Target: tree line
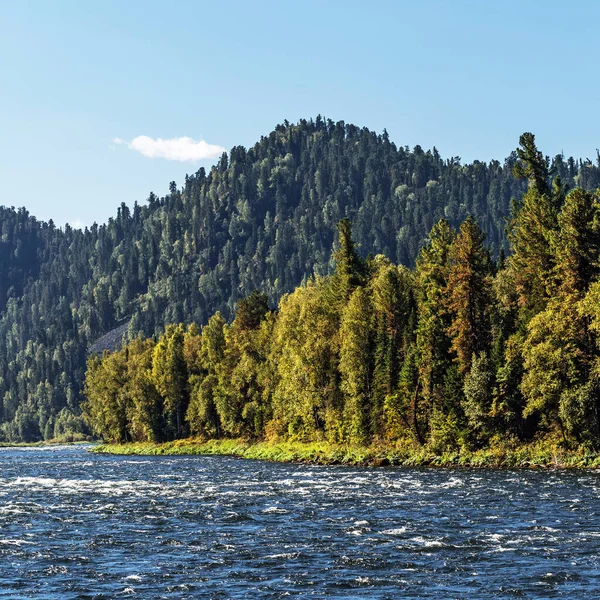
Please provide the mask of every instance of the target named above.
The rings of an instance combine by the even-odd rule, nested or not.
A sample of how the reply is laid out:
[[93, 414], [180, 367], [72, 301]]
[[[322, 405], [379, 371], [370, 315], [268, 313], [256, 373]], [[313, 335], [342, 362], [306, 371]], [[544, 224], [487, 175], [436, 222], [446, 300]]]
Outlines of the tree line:
[[[127, 340], [161, 335], [169, 324], [204, 324], [218, 310], [227, 322], [232, 321], [237, 303], [256, 289], [266, 293], [273, 307], [297, 286], [333, 273], [332, 247], [337, 239], [336, 224], [348, 217], [361, 259], [380, 254], [411, 269], [433, 226], [442, 218], [455, 230], [470, 214], [478, 221], [493, 259], [510, 251], [505, 229], [512, 199], [520, 200], [527, 189], [527, 182], [514, 176], [512, 167], [521, 160], [515, 152], [504, 161], [462, 163], [459, 157], [443, 159], [437, 150], [396, 146], [386, 134], [319, 117], [292, 124], [285, 122], [250, 148], [235, 147], [209, 170], [201, 169], [187, 177], [182, 188], [172, 182], [163, 198], [151, 193], [145, 203], [120, 206], [114, 218], [81, 230], [38, 221], [24, 209], [0, 208], [0, 440], [29, 441], [85, 431], [80, 409], [88, 349], [106, 333], [127, 326]], [[599, 162], [557, 156], [545, 161], [547, 169], [567, 187], [593, 190], [600, 185]]]
[[412, 267], [397, 265], [381, 254], [363, 258], [354, 244], [349, 219], [340, 220], [332, 274], [312, 277], [280, 300], [276, 310], [270, 309], [266, 293], [255, 291], [239, 301], [231, 323], [218, 311], [203, 326], [172, 324], [156, 339], [138, 337], [118, 351], [90, 359], [86, 378], [84, 415], [96, 434], [111, 442], [170, 440], [185, 437], [314, 440], [363, 444], [408, 440], [439, 450], [480, 447], [506, 440], [521, 442], [546, 434], [566, 444], [599, 449], [600, 437], [600, 201], [597, 194], [576, 186], [571, 190], [536, 147], [532, 134], [523, 134], [513, 167], [515, 176], [527, 182], [527, 193], [514, 205], [508, 226], [509, 256], [494, 256], [476, 219], [469, 215], [457, 228], [444, 218], [434, 224]]

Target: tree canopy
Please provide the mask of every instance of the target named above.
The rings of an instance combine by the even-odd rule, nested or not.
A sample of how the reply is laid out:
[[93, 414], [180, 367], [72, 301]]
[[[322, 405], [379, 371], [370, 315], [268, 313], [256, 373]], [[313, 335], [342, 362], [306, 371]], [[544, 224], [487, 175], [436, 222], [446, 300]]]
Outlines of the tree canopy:
[[[327, 330], [352, 322], [343, 310], [357, 288], [366, 286], [372, 274], [366, 270], [366, 258], [381, 255], [371, 310], [375, 320], [372, 394], [368, 410], [377, 412], [401, 373], [407, 383], [418, 372], [418, 385], [426, 401], [419, 398], [411, 419], [417, 424], [430, 421], [446, 373], [446, 360], [463, 373], [471, 359], [454, 360], [463, 341], [457, 326], [465, 323], [458, 296], [448, 304], [438, 302], [450, 278], [462, 279], [456, 247], [450, 260], [451, 237], [470, 215], [485, 237], [486, 272], [472, 272], [486, 287], [499, 285], [491, 259], [508, 254], [504, 290], [515, 289], [519, 305], [507, 304], [501, 318], [512, 323], [522, 337], [529, 319], [547, 306], [557, 282], [565, 275], [556, 265], [579, 260], [579, 267], [568, 271], [574, 278], [595, 276], [594, 254], [577, 254], [576, 245], [594, 238], [594, 225], [585, 211], [558, 218], [571, 188], [590, 194], [600, 183], [600, 170], [595, 163], [558, 156], [548, 162], [537, 150], [532, 136], [522, 139], [522, 148], [501, 162], [462, 164], [459, 158], [442, 159], [436, 149], [398, 147], [385, 135], [319, 117], [281, 125], [250, 148], [235, 147], [207, 172], [204, 168], [189, 176], [181, 187], [172, 182], [164, 198], [151, 193], [145, 203], [121, 206], [108, 222], [81, 230], [38, 221], [24, 209], [0, 208], [0, 381], [0, 439], [13, 440], [49, 438], [64, 433], [67, 426], [80, 432], [84, 427], [80, 410], [88, 350], [109, 343], [110, 350], [118, 349], [124, 331], [126, 339], [161, 336], [169, 325], [205, 325], [217, 311], [227, 323], [232, 321], [239, 301], [255, 290], [265, 298], [255, 297], [237, 321], [242, 330], [268, 316], [264, 306], [276, 307], [281, 298], [312, 279], [332, 274], [337, 259], [340, 267], [328, 286], [327, 297], [338, 305], [332, 316], [325, 308], [316, 319]], [[200, 381], [204, 367], [192, 373], [197, 379], [186, 384], [188, 399], [174, 411], [173, 428], [180, 429], [186, 402], [202, 397], [209, 412], [223, 399], [220, 390]], [[484, 340], [493, 335], [497, 316], [480, 313], [476, 320]], [[329, 404], [313, 411], [317, 423], [340, 410], [340, 398], [332, 396]], [[582, 219], [589, 223], [580, 241], [568, 228], [579, 227]], [[431, 229], [443, 218], [448, 232]], [[509, 237], [504, 229], [514, 203]], [[417, 359], [423, 352], [431, 357], [427, 364]], [[406, 344], [411, 335], [416, 336], [416, 348]], [[359, 294], [352, 302], [367, 309]], [[482, 351], [470, 332], [476, 355]], [[411, 370], [403, 361], [412, 356]], [[303, 291], [314, 300], [315, 291]]]
[[[600, 198], [577, 187], [567, 194], [558, 210], [547, 249], [549, 261], [534, 263], [530, 270], [518, 273], [522, 286], [515, 289], [516, 268], [531, 248], [517, 245], [508, 261], [493, 258], [477, 221], [469, 215], [456, 231], [445, 219], [434, 225], [413, 269], [394, 264], [382, 255], [362, 259], [355, 251], [349, 221], [341, 220], [338, 246], [333, 254], [335, 267], [331, 275], [313, 278], [282, 297], [276, 310], [268, 310], [266, 297], [255, 291], [239, 302], [232, 324], [228, 325], [218, 312], [203, 328], [171, 326], [156, 340], [149, 398], [159, 399], [150, 403], [130, 394], [131, 354], [146, 352], [146, 341], [137, 340], [118, 352], [90, 360], [86, 386], [85, 418], [96, 434], [113, 441], [150, 440], [157, 435], [152, 428], [137, 426], [136, 416], [153, 406], [157, 412], [145, 417], [144, 422], [165, 423], [159, 437], [171, 439], [186, 435], [188, 430], [200, 436], [330, 442], [365, 445], [381, 442], [425, 445], [436, 451], [481, 448], [499, 439], [519, 444], [544, 435], [568, 445], [600, 450], [600, 312], [598, 308], [600, 264]], [[526, 239], [522, 231], [531, 225], [519, 212], [531, 210], [543, 196], [536, 184], [530, 187], [527, 202], [514, 207], [513, 239]], [[166, 352], [176, 335], [185, 340], [182, 363], [165, 360], [166, 372], [155, 370], [156, 358]], [[188, 405], [188, 390], [194, 390], [182, 425], [173, 426], [173, 406]], [[539, 301], [527, 303], [526, 290], [538, 291], [531, 281], [545, 281]], [[182, 378], [178, 391], [164, 385], [179, 373]]]

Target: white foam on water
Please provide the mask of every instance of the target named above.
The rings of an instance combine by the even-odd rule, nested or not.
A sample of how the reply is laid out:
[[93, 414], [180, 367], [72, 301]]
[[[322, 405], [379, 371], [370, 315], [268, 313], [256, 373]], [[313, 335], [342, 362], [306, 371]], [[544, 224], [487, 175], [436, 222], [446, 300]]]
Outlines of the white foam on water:
[[402, 535], [407, 531], [407, 527], [401, 527], [397, 528], [393, 528], [382, 531], [381, 533], [385, 535], [391, 535], [393, 536]]
[[21, 508], [17, 505], [8, 505], [6, 506], [0, 507], [0, 515], [4, 514], [9, 515], [27, 514], [30, 512]]
[[21, 539], [0, 539], [0, 544], [4, 545], [13, 546], [31, 545], [35, 543]]
[[40, 477], [19, 477], [6, 483], [8, 488], [19, 488], [31, 491], [51, 491], [70, 494], [83, 494], [92, 493], [106, 495], [119, 495], [129, 494], [137, 496], [147, 495], [149, 493], [168, 493], [172, 491], [168, 486], [142, 480], [108, 480], [86, 479], [59, 479]]
[[267, 514], [286, 514], [290, 511], [285, 510], [285, 509], [274, 506], [266, 508], [262, 512], [262, 513]]
[[489, 554], [496, 553], [501, 553], [515, 551], [515, 549], [513, 548], [505, 547], [501, 546], [502, 547], [495, 548], [487, 551], [485, 552]]
[[445, 489], [464, 486], [464, 481], [458, 478], [454, 477], [453, 477], [448, 480], [448, 481], [443, 483], [439, 485], [440, 488]]
[[421, 536], [417, 536], [413, 538], [410, 538], [409, 541], [421, 544], [425, 547], [441, 547], [445, 545], [439, 540], [430, 540], [425, 538]]
[[66, 566], [62, 565], [53, 565], [44, 570], [49, 574], [63, 574], [63, 575], [68, 573], [68, 570]]
[[55, 485], [58, 480], [50, 478], [36, 477], [20, 477], [12, 481], [8, 481], [6, 485], [17, 487], [31, 487], [35, 485], [42, 487], [50, 487]]
[[264, 557], [267, 559], [273, 559], [277, 560], [284, 559], [294, 559], [299, 557], [300, 553], [298, 552], [293, 552], [289, 553], [283, 553], [268, 555]]

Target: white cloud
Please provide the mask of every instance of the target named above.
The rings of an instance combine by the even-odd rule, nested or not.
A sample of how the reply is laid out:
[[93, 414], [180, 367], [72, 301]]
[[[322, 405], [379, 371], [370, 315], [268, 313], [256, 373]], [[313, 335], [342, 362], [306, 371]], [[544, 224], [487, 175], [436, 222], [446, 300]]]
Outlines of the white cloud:
[[77, 218], [75, 218], [69, 222], [69, 225], [74, 228], [79, 229], [84, 229], [87, 225], [86, 223], [81, 220]]
[[113, 139], [113, 143], [119, 145], [126, 145], [131, 149], [136, 151], [149, 158], [164, 158], [168, 160], [175, 160], [185, 162], [195, 162], [218, 157], [226, 150], [223, 147], [209, 144], [203, 140], [196, 141], [189, 137], [183, 137], [166, 139], [158, 138], [152, 138], [148, 136], [138, 136], [129, 142], [118, 137]]

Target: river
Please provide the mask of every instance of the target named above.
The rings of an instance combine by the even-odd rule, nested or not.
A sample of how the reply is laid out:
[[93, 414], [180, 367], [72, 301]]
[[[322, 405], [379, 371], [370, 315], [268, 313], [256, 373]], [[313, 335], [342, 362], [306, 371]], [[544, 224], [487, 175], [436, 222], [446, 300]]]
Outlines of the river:
[[0, 598], [42, 598], [46, 599], [138, 597], [143, 598], [279, 598], [283, 596], [326, 598], [569, 598], [600, 597], [600, 475], [594, 472], [470, 471], [419, 469], [329, 467], [269, 463], [222, 457], [121, 457], [89, 454], [84, 447], [68, 447], [0, 449]]

